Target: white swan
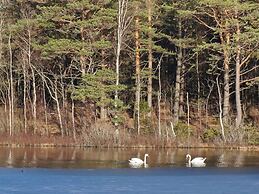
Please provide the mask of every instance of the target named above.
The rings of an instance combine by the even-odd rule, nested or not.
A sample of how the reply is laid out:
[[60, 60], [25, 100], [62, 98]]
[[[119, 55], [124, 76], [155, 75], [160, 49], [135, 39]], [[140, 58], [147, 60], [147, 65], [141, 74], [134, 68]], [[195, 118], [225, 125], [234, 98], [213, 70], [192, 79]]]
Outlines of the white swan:
[[188, 163], [187, 166], [190, 167], [205, 167], [206, 165], [205, 161], [206, 159], [207, 158], [199, 157], [193, 158], [191, 161], [191, 156], [192, 155], [188, 154], [186, 155], [186, 159], [188, 159]]
[[138, 158], [131, 158], [129, 161], [129, 165], [134, 168], [137, 168], [142, 166], [143, 164], [145, 168], [146, 167], [148, 166], [147, 163], [147, 157], [149, 157], [148, 153], [147, 155], [146, 153], [144, 156], [144, 161]]

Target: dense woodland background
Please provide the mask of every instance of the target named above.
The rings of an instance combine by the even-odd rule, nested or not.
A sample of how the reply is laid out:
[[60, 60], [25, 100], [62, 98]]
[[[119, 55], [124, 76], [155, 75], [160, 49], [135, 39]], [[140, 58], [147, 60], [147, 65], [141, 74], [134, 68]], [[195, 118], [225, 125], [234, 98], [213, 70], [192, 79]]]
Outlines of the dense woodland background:
[[1, 142], [22, 138], [28, 143], [32, 141], [39, 142], [43, 138], [51, 138], [88, 145], [114, 145], [121, 146], [136, 145], [185, 146], [193, 143], [236, 144], [259, 144], [259, 73], [258, 69], [259, 45], [259, 4], [257, 0], [82, 0], [1, 0], [0, 11], [0, 96], [1, 103], [0, 120]]

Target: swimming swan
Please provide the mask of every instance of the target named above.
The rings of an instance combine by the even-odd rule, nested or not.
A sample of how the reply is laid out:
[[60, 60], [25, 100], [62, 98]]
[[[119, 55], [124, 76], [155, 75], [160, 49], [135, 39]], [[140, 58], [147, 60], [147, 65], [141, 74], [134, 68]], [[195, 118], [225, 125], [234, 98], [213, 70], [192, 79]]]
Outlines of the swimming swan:
[[146, 168], [147, 164], [147, 157], [150, 157], [148, 156], [150, 155], [146, 154], [144, 156], [144, 161], [138, 158], [132, 158], [129, 160], [129, 164], [134, 167], [136, 166], [139, 167], [143, 165], [143, 163]]
[[186, 155], [186, 159], [188, 159], [188, 167], [205, 167], [206, 165], [207, 164], [203, 162], [207, 159], [206, 158], [200, 157], [193, 158], [191, 161], [191, 156], [192, 155], [188, 154]]

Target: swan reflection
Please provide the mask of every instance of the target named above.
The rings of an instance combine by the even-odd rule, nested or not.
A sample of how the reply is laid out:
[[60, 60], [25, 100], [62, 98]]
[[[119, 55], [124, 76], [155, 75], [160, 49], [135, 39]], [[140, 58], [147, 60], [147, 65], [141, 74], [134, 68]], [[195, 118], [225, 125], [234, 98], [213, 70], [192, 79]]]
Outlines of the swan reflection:
[[239, 153], [231, 154], [227, 154], [223, 153], [218, 157], [216, 166], [219, 167], [240, 167], [244, 166], [245, 160], [243, 152], [237, 152]]
[[141, 164], [135, 164], [129, 163], [130, 168], [147, 168], [150, 166], [147, 164], [143, 164], [145, 165]]

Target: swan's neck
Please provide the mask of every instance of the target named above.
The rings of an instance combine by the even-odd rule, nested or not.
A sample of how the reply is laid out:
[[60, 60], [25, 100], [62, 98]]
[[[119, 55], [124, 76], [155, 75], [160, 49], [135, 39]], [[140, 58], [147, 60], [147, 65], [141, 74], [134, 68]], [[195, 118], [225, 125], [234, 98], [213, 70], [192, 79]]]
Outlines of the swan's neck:
[[147, 155], [145, 155], [144, 158], [144, 165], [146, 165], [146, 161]]
[[188, 155], [188, 164], [191, 165], [191, 157], [192, 156]]

